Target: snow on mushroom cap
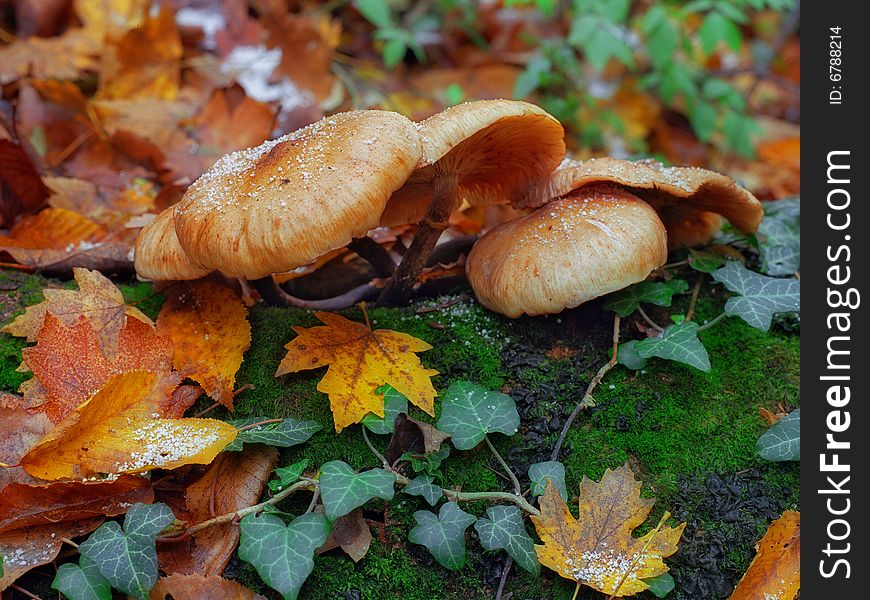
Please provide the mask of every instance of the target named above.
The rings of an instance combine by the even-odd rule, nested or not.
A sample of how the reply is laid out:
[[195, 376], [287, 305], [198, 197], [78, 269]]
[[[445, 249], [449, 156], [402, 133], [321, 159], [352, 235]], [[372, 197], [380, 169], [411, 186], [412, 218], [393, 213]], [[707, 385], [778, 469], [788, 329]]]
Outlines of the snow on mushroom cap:
[[665, 229], [655, 211], [644, 201], [620, 188], [576, 192], [546, 205], [530, 215], [506, 223], [490, 231], [477, 242], [470, 253], [466, 265], [468, 279], [479, 301], [488, 308], [511, 317], [555, 313], [643, 280], [652, 270], [665, 263], [667, 256], [667, 243]]
[[168, 207], [157, 218], [142, 229], [137, 237], [134, 264], [137, 274], [144, 279], [159, 281], [164, 280], [184, 280], [197, 279], [208, 274], [212, 270], [194, 263], [180, 245], [175, 232], [174, 207]]
[[180, 244], [194, 260], [228, 275], [253, 279], [305, 265], [331, 250], [341, 247], [375, 227], [390, 195], [405, 182], [421, 157], [419, 136], [412, 122], [398, 113], [370, 110], [339, 113], [282, 137], [223, 157], [190, 187], [176, 210], [175, 223]]
[[416, 124], [422, 143], [423, 155], [420, 164], [404, 186], [392, 196], [381, 220], [381, 225], [400, 225], [418, 222], [425, 215], [432, 198], [432, 183], [436, 175], [452, 174], [457, 177], [456, 202], [466, 201], [472, 205], [510, 202], [520, 197], [533, 184], [545, 179], [559, 164], [565, 153], [563, 126], [553, 117], [537, 106], [522, 101], [500, 100], [484, 100], [456, 105]]

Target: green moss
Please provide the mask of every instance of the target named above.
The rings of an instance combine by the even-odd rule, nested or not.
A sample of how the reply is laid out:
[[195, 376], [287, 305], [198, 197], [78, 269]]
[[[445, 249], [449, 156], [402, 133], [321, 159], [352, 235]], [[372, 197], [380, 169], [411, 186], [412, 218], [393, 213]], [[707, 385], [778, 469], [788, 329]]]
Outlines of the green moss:
[[30, 374], [26, 373], [21, 373], [16, 371], [21, 362], [21, 350], [27, 346], [27, 342], [22, 338], [16, 338], [6, 334], [0, 334], [0, 391], [15, 392], [22, 382], [30, 378]]
[[152, 319], [156, 319], [159, 312], [165, 300], [163, 294], [156, 292], [150, 283], [137, 282], [130, 284], [118, 284], [117, 286], [122, 293], [126, 304], [134, 306], [144, 313]]

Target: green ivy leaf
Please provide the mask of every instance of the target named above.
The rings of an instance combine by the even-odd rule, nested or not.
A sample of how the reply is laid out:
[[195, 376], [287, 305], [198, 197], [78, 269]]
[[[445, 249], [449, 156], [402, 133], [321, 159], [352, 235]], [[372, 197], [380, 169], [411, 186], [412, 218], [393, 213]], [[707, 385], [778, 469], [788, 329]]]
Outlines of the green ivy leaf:
[[740, 31], [736, 24], [718, 11], [715, 10], [708, 13], [699, 29], [698, 34], [701, 41], [702, 48], [707, 55], [712, 54], [715, 50], [719, 43], [724, 41], [732, 50], [739, 51], [742, 43], [742, 39]]
[[238, 550], [239, 558], [251, 564], [265, 583], [280, 593], [287, 600], [295, 600], [303, 584], [314, 568], [313, 556], [315, 551], [325, 543], [331, 529], [330, 523], [321, 514], [309, 513], [296, 518], [288, 526], [277, 516], [273, 514], [249, 515], [243, 518], [240, 523], [240, 544]]
[[482, 386], [465, 381], [460, 381], [452, 384], [446, 391], [443, 399], [441, 416], [437, 424], [437, 428], [452, 435], [452, 444], [459, 450], [467, 450], [473, 448], [483, 440], [487, 433], [498, 432], [513, 436], [518, 430], [520, 422], [515, 402], [510, 396], [499, 392], [488, 390]]
[[[232, 442], [226, 446], [225, 451], [240, 451], [245, 443], [259, 443], [279, 447], [289, 447], [304, 443], [315, 433], [321, 429], [320, 425], [313, 421], [304, 421], [288, 418], [279, 422], [271, 423], [240, 431]], [[240, 429], [267, 419], [261, 418], [247, 418], [229, 421], [230, 424]]]
[[674, 295], [686, 292], [688, 288], [687, 281], [677, 279], [666, 282], [642, 282], [633, 285], [611, 294], [604, 304], [604, 309], [616, 312], [621, 317], [627, 317], [635, 311], [642, 302], [659, 306], [670, 306]]
[[113, 587], [140, 600], [147, 600], [151, 589], [158, 579], [155, 539], [156, 535], [176, 519], [167, 504], [158, 503], [149, 505], [137, 503], [131, 507], [124, 519], [123, 531], [118, 523], [114, 521], [104, 522], [79, 548], [80, 554], [95, 563], [99, 571]]
[[395, 474], [379, 468], [372, 469], [356, 474], [351, 467], [342, 461], [336, 460], [327, 463], [322, 466], [319, 482], [321, 496], [327, 518], [332, 521], [347, 514], [374, 498], [389, 500], [393, 498], [394, 494]]
[[769, 461], [793, 461], [800, 460], [800, 409], [796, 409], [772, 425], [759, 439], [755, 446], [760, 457]]
[[408, 399], [396, 389], [388, 385], [384, 385], [384, 418], [379, 417], [373, 413], [369, 413], [364, 416], [361, 422], [370, 432], [380, 435], [387, 435], [394, 433], [394, 425], [396, 416], [401, 413], [408, 414], [409, 406]]
[[111, 584], [100, 572], [99, 568], [94, 561], [85, 556], [81, 556], [79, 564], [67, 563], [60, 566], [51, 585], [53, 589], [57, 590], [71, 600], [112, 600]]
[[551, 480], [559, 492], [563, 500], [567, 502], [568, 496], [565, 480], [565, 467], [560, 461], [546, 461], [530, 465], [528, 472], [528, 476], [531, 482], [531, 492], [533, 496], [539, 496], [545, 493], [547, 482]]
[[536, 574], [540, 573], [540, 565], [537, 559], [534, 542], [525, 529], [522, 514], [516, 506], [492, 506], [486, 510], [488, 518], [481, 518], [476, 521], [474, 526], [479, 536], [481, 544], [487, 551], [505, 550], [510, 557], [521, 567], [527, 571]]
[[794, 198], [765, 203], [765, 216], [758, 228], [757, 235], [762, 266], [761, 271], [771, 276], [783, 276], [792, 275], [800, 269], [800, 198]]
[[296, 482], [304, 470], [307, 466], [309, 461], [305, 458], [289, 466], [277, 468], [273, 471], [278, 476], [278, 480], [273, 480], [268, 482], [269, 489], [275, 492], [281, 491]]
[[434, 477], [443, 462], [450, 454], [450, 446], [444, 443], [438, 452], [432, 452], [423, 454], [408, 452], [403, 453], [400, 458], [411, 463], [412, 468], [415, 473], [419, 473], [423, 472]]
[[403, 491], [410, 495], [417, 496], [421, 496], [432, 506], [436, 505], [442, 495], [442, 491], [440, 487], [434, 484], [434, 477], [424, 474], [419, 475], [405, 486]]
[[617, 353], [617, 359], [618, 363], [623, 365], [628, 368], [634, 370], [639, 370], [645, 367], [647, 363], [647, 360], [639, 355], [636, 346], [639, 340], [632, 340], [619, 345]]
[[684, 323], [668, 326], [660, 336], [637, 341], [635, 346], [638, 356], [645, 359], [656, 357], [684, 363], [705, 372], [709, 372], [711, 367], [707, 351], [697, 336], [698, 324], [694, 322], [684, 322]]
[[456, 570], [462, 567], [465, 562], [465, 530], [476, 521], [475, 517], [461, 510], [456, 502], [446, 502], [441, 508], [438, 514], [423, 510], [413, 513], [417, 524], [409, 533], [408, 539], [413, 543], [425, 546], [439, 563], [447, 569]]
[[769, 277], [753, 272], [736, 262], [730, 262], [712, 274], [714, 280], [723, 284], [731, 291], [740, 295], [728, 299], [725, 305], [725, 313], [731, 316], [738, 316], [752, 326], [763, 331], [768, 331], [774, 314], [800, 311], [800, 282], [796, 279], [784, 279]]
[[643, 579], [641, 580], [649, 586], [648, 591], [650, 592], [658, 598], [663, 598], [671, 591], [675, 588], [675, 583], [673, 577], [667, 572], [655, 577]]
[[695, 270], [706, 273], [711, 273], [725, 264], [728, 261], [722, 256], [713, 252], [701, 250], [689, 249], [689, 256], [688, 260], [689, 266]]

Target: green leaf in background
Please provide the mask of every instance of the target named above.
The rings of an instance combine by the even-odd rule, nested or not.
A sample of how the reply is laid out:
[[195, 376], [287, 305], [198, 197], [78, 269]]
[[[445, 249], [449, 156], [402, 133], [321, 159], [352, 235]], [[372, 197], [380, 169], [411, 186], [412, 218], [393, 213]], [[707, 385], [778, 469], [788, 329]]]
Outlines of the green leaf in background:
[[319, 482], [321, 496], [327, 518], [332, 521], [347, 514], [374, 498], [389, 500], [393, 498], [394, 494], [395, 475], [383, 469], [377, 468], [357, 473], [348, 465], [342, 461], [336, 460], [327, 463], [322, 466]]
[[272, 480], [268, 482], [269, 489], [275, 492], [281, 491], [296, 482], [304, 470], [307, 466], [309, 461], [305, 458], [289, 466], [277, 468], [274, 471], [279, 480]]
[[53, 589], [57, 590], [71, 600], [112, 600], [111, 584], [101, 573], [96, 563], [92, 560], [85, 556], [81, 556], [79, 564], [67, 563], [60, 566], [51, 585]]
[[724, 133], [729, 147], [744, 157], [749, 158], [754, 157], [755, 151], [754, 139], [761, 130], [760, 126], [752, 117], [733, 111], [725, 111], [722, 127]]
[[689, 249], [689, 253], [688, 262], [690, 267], [695, 270], [706, 273], [711, 273], [726, 263], [727, 259], [720, 255], [713, 252], [702, 250]]
[[452, 435], [452, 444], [459, 450], [468, 450], [473, 448], [483, 440], [486, 434], [497, 432], [509, 435], [515, 434], [518, 430], [520, 422], [515, 402], [511, 397], [503, 393], [489, 390], [479, 385], [464, 381], [452, 383], [444, 394], [441, 416], [437, 424], [437, 428]]
[[637, 341], [635, 346], [638, 356], [647, 359], [653, 357], [657, 357], [684, 363], [705, 372], [709, 372], [711, 367], [707, 351], [697, 336], [698, 324], [694, 322], [684, 322], [684, 323], [668, 326], [660, 336]]
[[439, 563], [447, 569], [456, 570], [464, 565], [466, 556], [465, 547], [465, 530], [476, 521], [475, 517], [461, 510], [456, 502], [446, 502], [441, 508], [438, 514], [423, 510], [413, 513], [417, 524], [409, 533], [408, 539], [413, 543], [425, 546]]
[[658, 598], [663, 598], [676, 587], [673, 577], [667, 572], [652, 578], [641, 579], [641, 580], [649, 586], [648, 591], [650, 592]]
[[465, 94], [461, 86], [456, 83], [451, 83], [445, 90], [445, 97], [449, 106], [452, 106], [461, 103], [465, 98]]
[[761, 458], [771, 461], [795, 461], [800, 459], [800, 409], [796, 409], [772, 425], [759, 439], [756, 445], [757, 452]]
[[354, 7], [371, 23], [382, 30], [393, 26], [394, 20], [388, 0], [354, 0]]
[[414, 472], [419, 473], [423, 472], [434, 477], [444, 460], [450, 456], [450, 446], [444, 443], [439, 451], [422, 454], [406, 452], [401, 455], [400, 459], [405, 460], [410, 462]]
[[655, 68], [661, 69], [671, 60], [678, 44], [678, 34], [674, 25], [668, 17], [666, 9], [660, 5], [653, 5], [643, 16], [641, 22], [641, 30], [645, 34], [647, 50], [650, 60]]
[[740, 31], [736, 24], [725, 16], [719, 10], [713, 10], [707, 14], [698, 32], [703, 51], [708, 55], [712, 54], [716, 49], [720, 42], [724, 42], [735, 52], [740, 50], [742, 39]]
[[396, 66], [403, 60], [408, 48], [406, 41], [400, 37], [396, 37], [391, 39], [390, 39], [385, 43], [382, 51], [382, 55], [385, 65], [389, 70]]
[[765, 203], [765, 216], [758, 228], [757, 235], [762, 266], [761, 271], [773, 277], [793, 275], [800, 269], [800, 198], [791, 198]]
[[510, 557], [521, 567], [527, 571], [536, 574], [540, 573], [540, 564], [537, 559], [534, 543], [525, 528], [522, 514], [516, 506], [507, 506], [502, 505], [490, 507], [486, 510], [488, 518], [479, 518], [474, 524], [482, 546], [488, 551], [505, 550]]
[[763, 331], [769, 330], [773, 315], [779, 313], [800, 312], [800, 283], [796, 278], [784, 279], [769, 277], [750, 271], [737, 262], [730, 262], [713, 273], [714, 280], [723, 284], [731, 291], [740, 295], [728, 299], [725, 305], [725, 313], [731, 316], [738, 316], [752, 326]]
[[272, 514], [250, 515], [243, 518], [240, 523], [240, 542], [238, 553], [240, 559], [251, 564], [265, 583], [280, 593], [287, 600], [295, 600], [303, 584], [314, 568], [313, 557], [315, 550], [325, 544], [331, 528], [330, 523], [321, 514], [309, 513], [294, 519], [288, 526], [277, 516]]
[[[245, 443], [259, 443], [277, 447], [289, 447], [303, 443], [309, 439], [312, 435], [321, 429], [320, 425], [313, 421], [304, 421], [288, 418], [279, 422], [266, 424], [239, 432], [233, 442], [226, 446], [225, 451], [240, 451]], [[229, 421], [230, 424], [240, 429], [265, 420], [264, 418], [248, 418]]]
[[717, 126], [718, 114], [714, 105], [708, 102], [701, 100], [697, 100], [692, 103], [689, 113], [689, 117], [692, 128], [699, 140], [705, 143], [710, 140]]
[[373, 433], [380, 435], [386, 435], [394, 433], [395, 416], [401, 413], [408, 414], [409, 406], [407, 398], [392, 386], [386, 385], [384, 388], [384, 418], [379, 417], [373, 413], [369, 413], [362, 418], [362, 424]]
[[617, 362], [632, 370], [639, 370], [644, 368], [647, 364], [647, 360], [639, 355], [636, 346], [639, 340], [632, 340], [619, 345], [617, 353]]
[[674, 295], [686, 292], [688, 288], [687, 281], [676, 279], [668, 282], [640, 282], [610, 295], [604, 305], [604, 309], [616, 312], [621, 317], [627, 317], [635, 311], [642, 302], [659, 306], [670, 306]]
[[552, 64], [549, 58], [542, 55], [538, 55], [531, 59], [523, 72], [518, 77], [515, 83], [513, 93], [514, 99], [524, 99], [537, 89], [541, 82], [542, 76], [550, 72], [552, 68]]
[[403, 491], [410, 495], [421, 496], [432, 506], [436, 505], [442, 494], [442, 491], [440, 487], [434, 484], [434, 477], [428, 475], [422, 474], [413, 479], [404, 487]]
[[146, 600], [158, 577], [155, 538], [161, 531], [175, 520], [174, 514], [167, 505], [160, 503], [148, 505], [137, 503], [131, 507], [124, 519], [123, 531], [116, 521], [105, 521], [79, 548], [80, 554], [93, 562], [101, 573], [113, 587], [140, 600]]
[[534, 496], [541, 496], [546, 490], [547, 481], [552, 481], [559, 492], [563, 500], [567, 502], [568, 496], [565, 480], [565, 467], [560, 461], [546, 461], [530, 465], [528, 472], [528, 476], [531, 482], [531, 494]]

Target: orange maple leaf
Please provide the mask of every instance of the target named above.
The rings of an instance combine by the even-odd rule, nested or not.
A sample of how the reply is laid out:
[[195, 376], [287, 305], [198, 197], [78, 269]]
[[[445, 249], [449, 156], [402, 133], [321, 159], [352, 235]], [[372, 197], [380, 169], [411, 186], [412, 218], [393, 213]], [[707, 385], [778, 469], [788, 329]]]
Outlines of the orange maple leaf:
[[750, 600], [760, 598], [774, 598], [778, 600], [793, 600], [800, 589], [800, 512], [786, 511], [782, 516], [771, 524], [764, 536], [757, 544], [757, 553], [751, 564], [732, 594], [730, 600]]

